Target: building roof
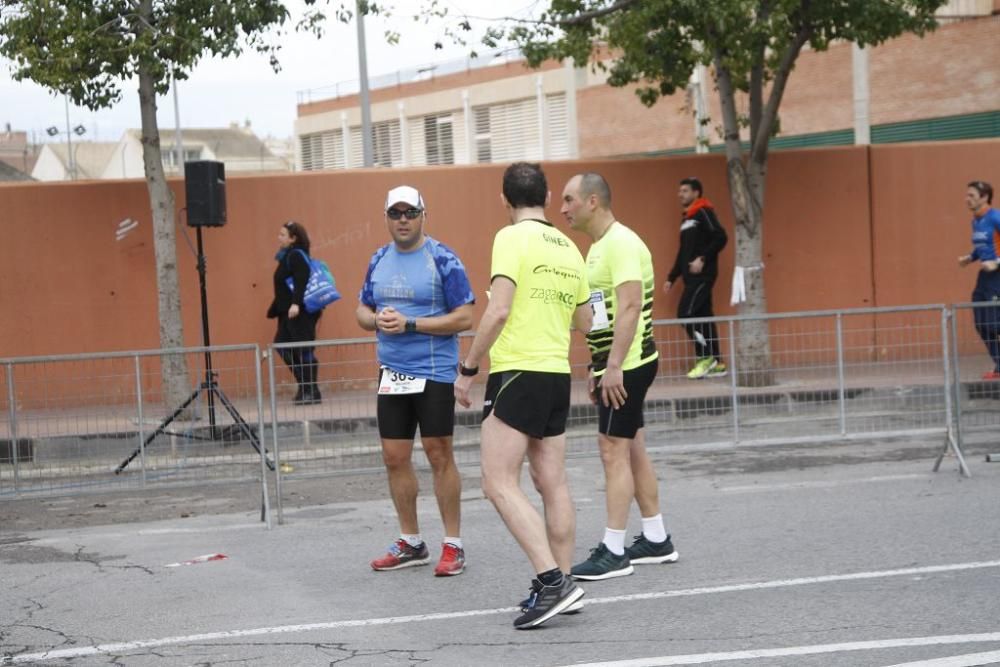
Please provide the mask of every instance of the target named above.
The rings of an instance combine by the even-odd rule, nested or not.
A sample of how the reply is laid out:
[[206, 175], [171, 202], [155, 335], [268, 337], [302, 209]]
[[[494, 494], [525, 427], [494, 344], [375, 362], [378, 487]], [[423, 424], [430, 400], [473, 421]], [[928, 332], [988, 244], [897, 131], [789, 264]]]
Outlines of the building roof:
[[0, 160], [0, 181], [29, 181], [34, 180], [31, 176]]
[[[77, 179], [99, 179], [117, 147], [119, 146], [118, 142], [111, 142], [73, 141], [72, 146], [77, 172]], [[68, 171], [69, 168], [67, 148], [66, 143], [47, 143], [48, 147]]]
[[[254, 134], [250, 128], [231, 127], [229, 128], [198, 128], [181, 130], [182, 142], [185, 147], [202, 146], [208, 147], [218, 160], [246, 158], [256, 159], [273, 157], [272, 153], [261, 139]], [[173, 128], [160, 128], [161, 148], [168, 149], [173, 146], [174, 132]], [[131, 129], [126, 131], [137, 140], [141, 140], [141, 129]]]

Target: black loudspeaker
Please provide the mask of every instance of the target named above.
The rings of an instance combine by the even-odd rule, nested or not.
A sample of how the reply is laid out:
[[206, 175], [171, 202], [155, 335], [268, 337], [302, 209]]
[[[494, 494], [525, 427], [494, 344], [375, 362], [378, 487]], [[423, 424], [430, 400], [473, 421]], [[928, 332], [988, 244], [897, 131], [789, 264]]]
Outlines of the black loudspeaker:
[[184, 166], [187, 207], [187, 224], [192, 227], [220, 227], [225, 225], [227, 220], [224, 163], [216, 161], [203, 160], [186, 162]]

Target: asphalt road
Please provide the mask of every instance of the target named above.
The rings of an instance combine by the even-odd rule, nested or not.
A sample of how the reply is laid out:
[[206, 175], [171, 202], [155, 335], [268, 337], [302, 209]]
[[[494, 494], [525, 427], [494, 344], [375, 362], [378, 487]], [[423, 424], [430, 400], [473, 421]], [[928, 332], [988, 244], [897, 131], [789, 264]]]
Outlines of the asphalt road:
[[[621, 665], [729, 664], [738, 666], [891, 665], [938, 667], [1000, 663], [1000, 464], [983, 463], [983, 451], [967, 451], [974, 477], [962, 479], [949, 458], [939, 473], [930, 473], [938, 442], [855, 443], [840, 445], [804, 445], [705, 452], [670, 450], [658, 453], [665, 516], [681, 558], [675, 565], [637, 566], [634, 576], [586, 584], [584, 613], [555, 619], [536, 631], [513, 630], [514, 606], [527, 592], [531, 568], [478, 488], [478, 470], [464, 469], [463, 534], [470, 566], [462, 576], [438, 580], [427, 567], [375, 574], [367, 565], [395, 537], [395, 521], [381, 475], [297, 481], [286, 489], [285, 524], [266, 531], [259, 522], [256, 488], [213, 487], [136, 496], [114, 495], [0, 502], [0, 664], [136, 665], [561, 665], [607, 663]], [[578, 514], [577, 553], [582, 560], [603, 534], [604, 516], [602, 473], [596, 456], [567, 461]], [[425, 538], [436, 544], [442, 532], [425, 474], [420, 516]], [[208, 554], [225, 554], [226, 559], [167, 567]], [[629, 533], [639, 531], [635, 511]]]

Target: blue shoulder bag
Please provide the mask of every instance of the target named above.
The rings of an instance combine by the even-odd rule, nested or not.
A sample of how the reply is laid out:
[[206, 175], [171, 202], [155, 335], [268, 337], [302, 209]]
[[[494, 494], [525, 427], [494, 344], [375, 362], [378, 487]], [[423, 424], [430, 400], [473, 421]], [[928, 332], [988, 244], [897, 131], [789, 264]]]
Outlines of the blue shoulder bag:
[[[302, 254], [310, 268], [310, 274], [305, 290], [303, 301], [306, 311], [313, 314], [321, 311], [328, 305], [340, 299], [341, 295], [336, 287], [335, 280], [327, 264], [322, 260], [311, 257], [300, 248], [293, 249]], [[294, 292], [293, 276], [288, 276], [286, 280], [287, 287]]]

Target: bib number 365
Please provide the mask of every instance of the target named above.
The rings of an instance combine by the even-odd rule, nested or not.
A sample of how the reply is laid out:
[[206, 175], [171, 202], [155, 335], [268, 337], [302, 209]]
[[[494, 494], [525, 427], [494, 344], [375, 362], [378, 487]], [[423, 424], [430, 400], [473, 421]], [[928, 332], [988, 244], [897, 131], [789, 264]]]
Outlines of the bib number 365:
[[423, 393], [426, 383], [426, 378], [419, 378], [396, 371], [383, 366], [378, 392], [379, 395], [397, 395]]

